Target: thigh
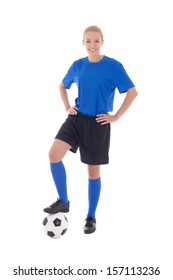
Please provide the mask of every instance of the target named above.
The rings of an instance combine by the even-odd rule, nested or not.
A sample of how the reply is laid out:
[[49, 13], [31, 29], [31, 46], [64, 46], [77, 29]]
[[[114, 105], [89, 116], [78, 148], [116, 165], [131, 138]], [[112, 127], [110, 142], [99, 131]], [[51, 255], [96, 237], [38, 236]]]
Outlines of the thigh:
[[61, 161], [67, 152], [71, 147], [69, 144], [61, 140], [57, 139], [55, 139], [53, 143], [49, 152], [50, 163], [51, 162], [53, 163]]
[[75, 115], [69, 115], [65, 122], [63, 123], [58, 132], [55, 138], [56, 139], [58, 139], [64, 142], [65, 142], [70, 145], [70, 150], [75, 153], [76, 153], [77, 150], [79, 146], [78, 137], [78, 128], [76, 126], [76, 120]]

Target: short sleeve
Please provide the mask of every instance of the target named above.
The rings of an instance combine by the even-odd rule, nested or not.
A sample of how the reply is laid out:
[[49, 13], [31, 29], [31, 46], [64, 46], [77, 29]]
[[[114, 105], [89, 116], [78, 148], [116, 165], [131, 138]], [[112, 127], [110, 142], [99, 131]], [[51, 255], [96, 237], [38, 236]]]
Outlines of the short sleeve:
[[62, 82], [65, 88], [68, 89], [71, 87], [72, 83], [74, 83], [74, 75], [75, 63], [73, 63], [69, 69], [67, 73], [63, 79]]
[[116, 77], [115, 75], [116, 85], [117, 87], [119, 92], [122, 93], [126, 92], [129, 89], [136, 86], [134, 84], [128, 75], [126, 71], [121, 63], [119, 63], [118, 68], [116, 70]]

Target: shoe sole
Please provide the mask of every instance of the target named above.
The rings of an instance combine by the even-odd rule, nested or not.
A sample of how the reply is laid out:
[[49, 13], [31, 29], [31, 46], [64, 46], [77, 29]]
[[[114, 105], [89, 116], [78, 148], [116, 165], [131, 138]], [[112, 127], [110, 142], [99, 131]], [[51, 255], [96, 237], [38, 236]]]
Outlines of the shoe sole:
[[65, 209], [56, 211], [47, 210], [46, 209], [42, 210], [46, 213], [51, 214], [55, 214], [60, 212], [64, 213], [68, 213], [69, 211], [69, 209]]
[[96, 228], [92, 228], [94, 229], [88, 229], [84, 230], [85, 235], [86, 234], [90, 234], [95, 232], [96, 230]]

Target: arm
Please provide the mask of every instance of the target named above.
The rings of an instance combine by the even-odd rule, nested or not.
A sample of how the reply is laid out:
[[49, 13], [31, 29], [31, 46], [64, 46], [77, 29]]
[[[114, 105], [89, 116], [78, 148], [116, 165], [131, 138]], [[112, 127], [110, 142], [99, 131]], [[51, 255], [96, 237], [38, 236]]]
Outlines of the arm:
[[78, 109], [75, 107], [71, 107], [70, 103], [69, 103], [67, 91], [63, 84], [64, 83], [60, 83], [59, 89], [60, 91], [61, 98], [64, 104], [65, 108], [65, 109], [68, 113], [73, 115], [77, 114], [76, 110]]
[[108, 123], [117, 121], [127, 110], [130, 106], [136, 97], [137, 96], [137, 92], [135, 87], [128, 89], [127, 92], [126, 96], [122, 104], [118, 110], [115, 115], [103, 114], [98, 115], [96, 119], [97, 122], [101, 122], [101, 124], [106, 124]]
[[127, 110], [130, 106], [136, 97], [137, 96], [137, 92], [135, 87], [131, 88], [128, 90], [125, 98], [124, 101], [119, 109], [113, 117], [114, 117], [114, 121], [118, 120]]

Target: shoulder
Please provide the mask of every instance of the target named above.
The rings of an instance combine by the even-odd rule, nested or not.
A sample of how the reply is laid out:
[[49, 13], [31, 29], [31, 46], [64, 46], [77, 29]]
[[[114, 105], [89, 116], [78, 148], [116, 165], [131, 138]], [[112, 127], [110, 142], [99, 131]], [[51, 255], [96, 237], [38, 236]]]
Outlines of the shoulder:
[[87, 62], [87, 57], [83, 57], [85, 58], [81, 58], [79, 59], [74, 61], [71, 66], [73, 69], [77, 71], [81, 69], [82, 67], [83, 69], [83, 67]]
[[105, 61], [106, 62], [115, 67], [122, 67], [122, 63], [114, 58], [106, 56], [104, 57]]
[[83, 58], [78, 59], [73, 62], [73, 65], [81, 65], [87, 62], [87, 57], [83, 57]]
[[110, 57], [106, 57], [107, 62], [109, 66], [109, 70], [110, 68], [112, 72], [117, 74], [124, 73], [125, 71], [123, 64], [119, 61], [114, 58]]

